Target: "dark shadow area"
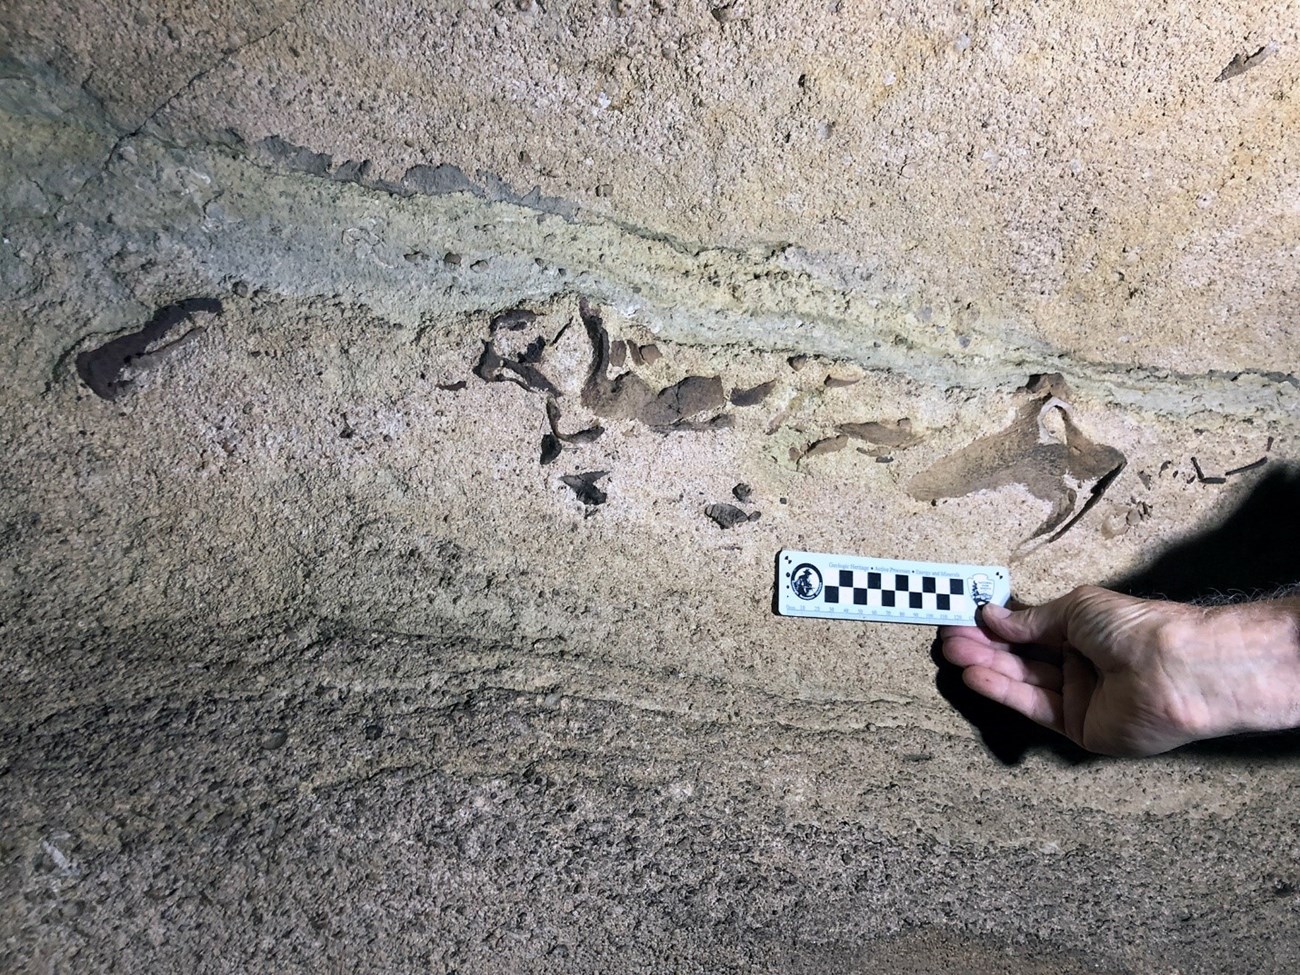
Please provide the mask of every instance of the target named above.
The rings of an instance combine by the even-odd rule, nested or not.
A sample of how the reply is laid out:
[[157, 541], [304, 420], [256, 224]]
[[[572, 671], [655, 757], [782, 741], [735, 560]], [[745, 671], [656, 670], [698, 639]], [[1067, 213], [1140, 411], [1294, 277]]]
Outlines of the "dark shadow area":
[[[1219, 521], [1170, 544], [1146, 566], [1122, 577], [1098, 582], [1108, 588], [1140, 597], [1220, 603], [1241, 601], [1268, 596], [1300, 582], [1300, 465], [1279, 462], [1270, 464], [1247, 495]], [[937, 667], [936, 686], [943, 697], [978, 730], [988, 750], [1004, 765], [1017, 765], [1031, 749], [1046, 749], [1073, 765], [1095, 758], [1069, 741], [974, 693], [963, 684], [960, 670], [943, 659], [937, 638], [931, 652]], [[1289, 760], [1300, 757], [1299, 729], [1280, 733], [1237, 736], [1190, 744], [1179, 751], [1204, 757], [1231, 760]]]
[[[1164, 598], [1178, 601], [1235, 602], [1270, 596], [1300, 583], [1300, 465], [1276, 461], [1270, 464], [1249, 494], [1216, 525], [1174, 543], [1145, 568], [1107, 583], [1108, 588], [1138, 596]], [[1300, 729], [1286, 732], [1238, 736], [1195, 743], [1180, 750], [1191, 754], [1239, 759], [1300, 758]]]
[[936, 637], [931, 648], [931, 656], [936, 665], [936, 687], [942, 697], [978, 731], [985, 746], [998, 761], [1007, 766], [1019, 764], [1030, 750], [1046, 749], [1068, 764], [1077, 764], [1096, 758], [1067, 739], [1019, 714], [976, 693], [966, 686], [962, 679], [962, 669], [950, 663], [942, 656], [941, 641]]
[[1273, 761], [1284, 760], [1291, 762], [1300, 759], [1300, 728], [1291, 731], [1241, 735], [1192, 743], [1176, 751], [1205, 758], [1218, 758], [1235, 761], [1253, 760], [1258, 761]]
[[1218, 600], [1224, 597], [1257, 598], [1300, 583], [1300, 465], [1273, 462], [1264, 472], [1248, 495], [1217, 524], [1172, 543], [1147, 566], [1125, 576], [1099, 584], [1135, 596], [1163, 598], [1178, 601]]

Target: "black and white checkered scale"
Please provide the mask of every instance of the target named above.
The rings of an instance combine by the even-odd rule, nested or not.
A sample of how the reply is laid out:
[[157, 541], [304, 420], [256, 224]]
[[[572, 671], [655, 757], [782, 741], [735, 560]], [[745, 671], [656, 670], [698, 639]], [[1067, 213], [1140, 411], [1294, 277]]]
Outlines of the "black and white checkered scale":
[[979, 606], [991, 602], [1004, 606], [1010, 598], [1010, 571], [1004, 566], [941, 562], [928, 562], [783, 549], [777, 557], [776, 609], [781, 615], [929, 625], [975, 625]]
[[827, 579], [821, 599], [828, 604], [848, 604], [860, 606], [928, 610], [946, 612], [952, 608], [953, 598], [967, 594], [963, 578], [920, 576], [883, 572], [839, 569], [833, 580]]

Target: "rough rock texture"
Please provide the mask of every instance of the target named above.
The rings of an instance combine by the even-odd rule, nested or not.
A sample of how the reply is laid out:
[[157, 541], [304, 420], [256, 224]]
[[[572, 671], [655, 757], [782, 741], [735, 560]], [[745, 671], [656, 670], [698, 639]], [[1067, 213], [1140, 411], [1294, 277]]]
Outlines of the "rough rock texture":
[[[1039, 5], [698, 4], [46, 3], [0, 8], [0, 484], [0, 970], [453, 971], [1291, 972], [1300, 964], [1300, 804], [1294, 736], [1205, 745], [1141, 763], [1088, 760], [961, 694], [923, 629], [780, 619], [770, 612], [775, 553], [782, 547], [1011, 564], [1018, 595], [1031, 602], [1091, 580], [1182, 598], [1299, 579], [1296, 339], [1300, 296], [1296, 9], [1286, 4]], [[736, 500], [747, 517], [724, 530], [706, 512]]]

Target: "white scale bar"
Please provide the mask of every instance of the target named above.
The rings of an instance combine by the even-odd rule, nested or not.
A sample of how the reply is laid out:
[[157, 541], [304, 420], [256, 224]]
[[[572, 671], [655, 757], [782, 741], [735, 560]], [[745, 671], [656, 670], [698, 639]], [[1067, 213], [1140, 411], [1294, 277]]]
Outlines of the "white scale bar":
[[845, 555], [782, 550], [777, 557], [777, 604], [780, 615], [791, 616], [905, 623], [930, 626], [945, 625], [974, 625], [978, 607], [989, 602], [1004, 606], [1010, 598], [1010, 575], [1007, 567], [884, 559]]

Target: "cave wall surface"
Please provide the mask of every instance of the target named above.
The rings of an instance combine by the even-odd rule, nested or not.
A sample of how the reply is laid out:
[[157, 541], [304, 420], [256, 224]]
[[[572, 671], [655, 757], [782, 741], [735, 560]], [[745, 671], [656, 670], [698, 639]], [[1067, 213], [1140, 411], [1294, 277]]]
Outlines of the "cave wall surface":
[[1015, 719], [973, 704], [932, 661], [933, 629], [774, 617], [774, 557], [782, 547], [1008, 565], [1027, 602], [1091, 581], [1180, 596], [1255, 590], [1300, 578], [1296, 524], [1300, 283], [1300, 67], [1296, 4], [537, 3], [171, 3], [53, 0], [0, 4], [0, 969], [18, 971], [408, 971], [1283, 972], [1300, 965], [1300, 749], [1290, 736], [1200, 746], [1141, 762], [1088, 760]]

